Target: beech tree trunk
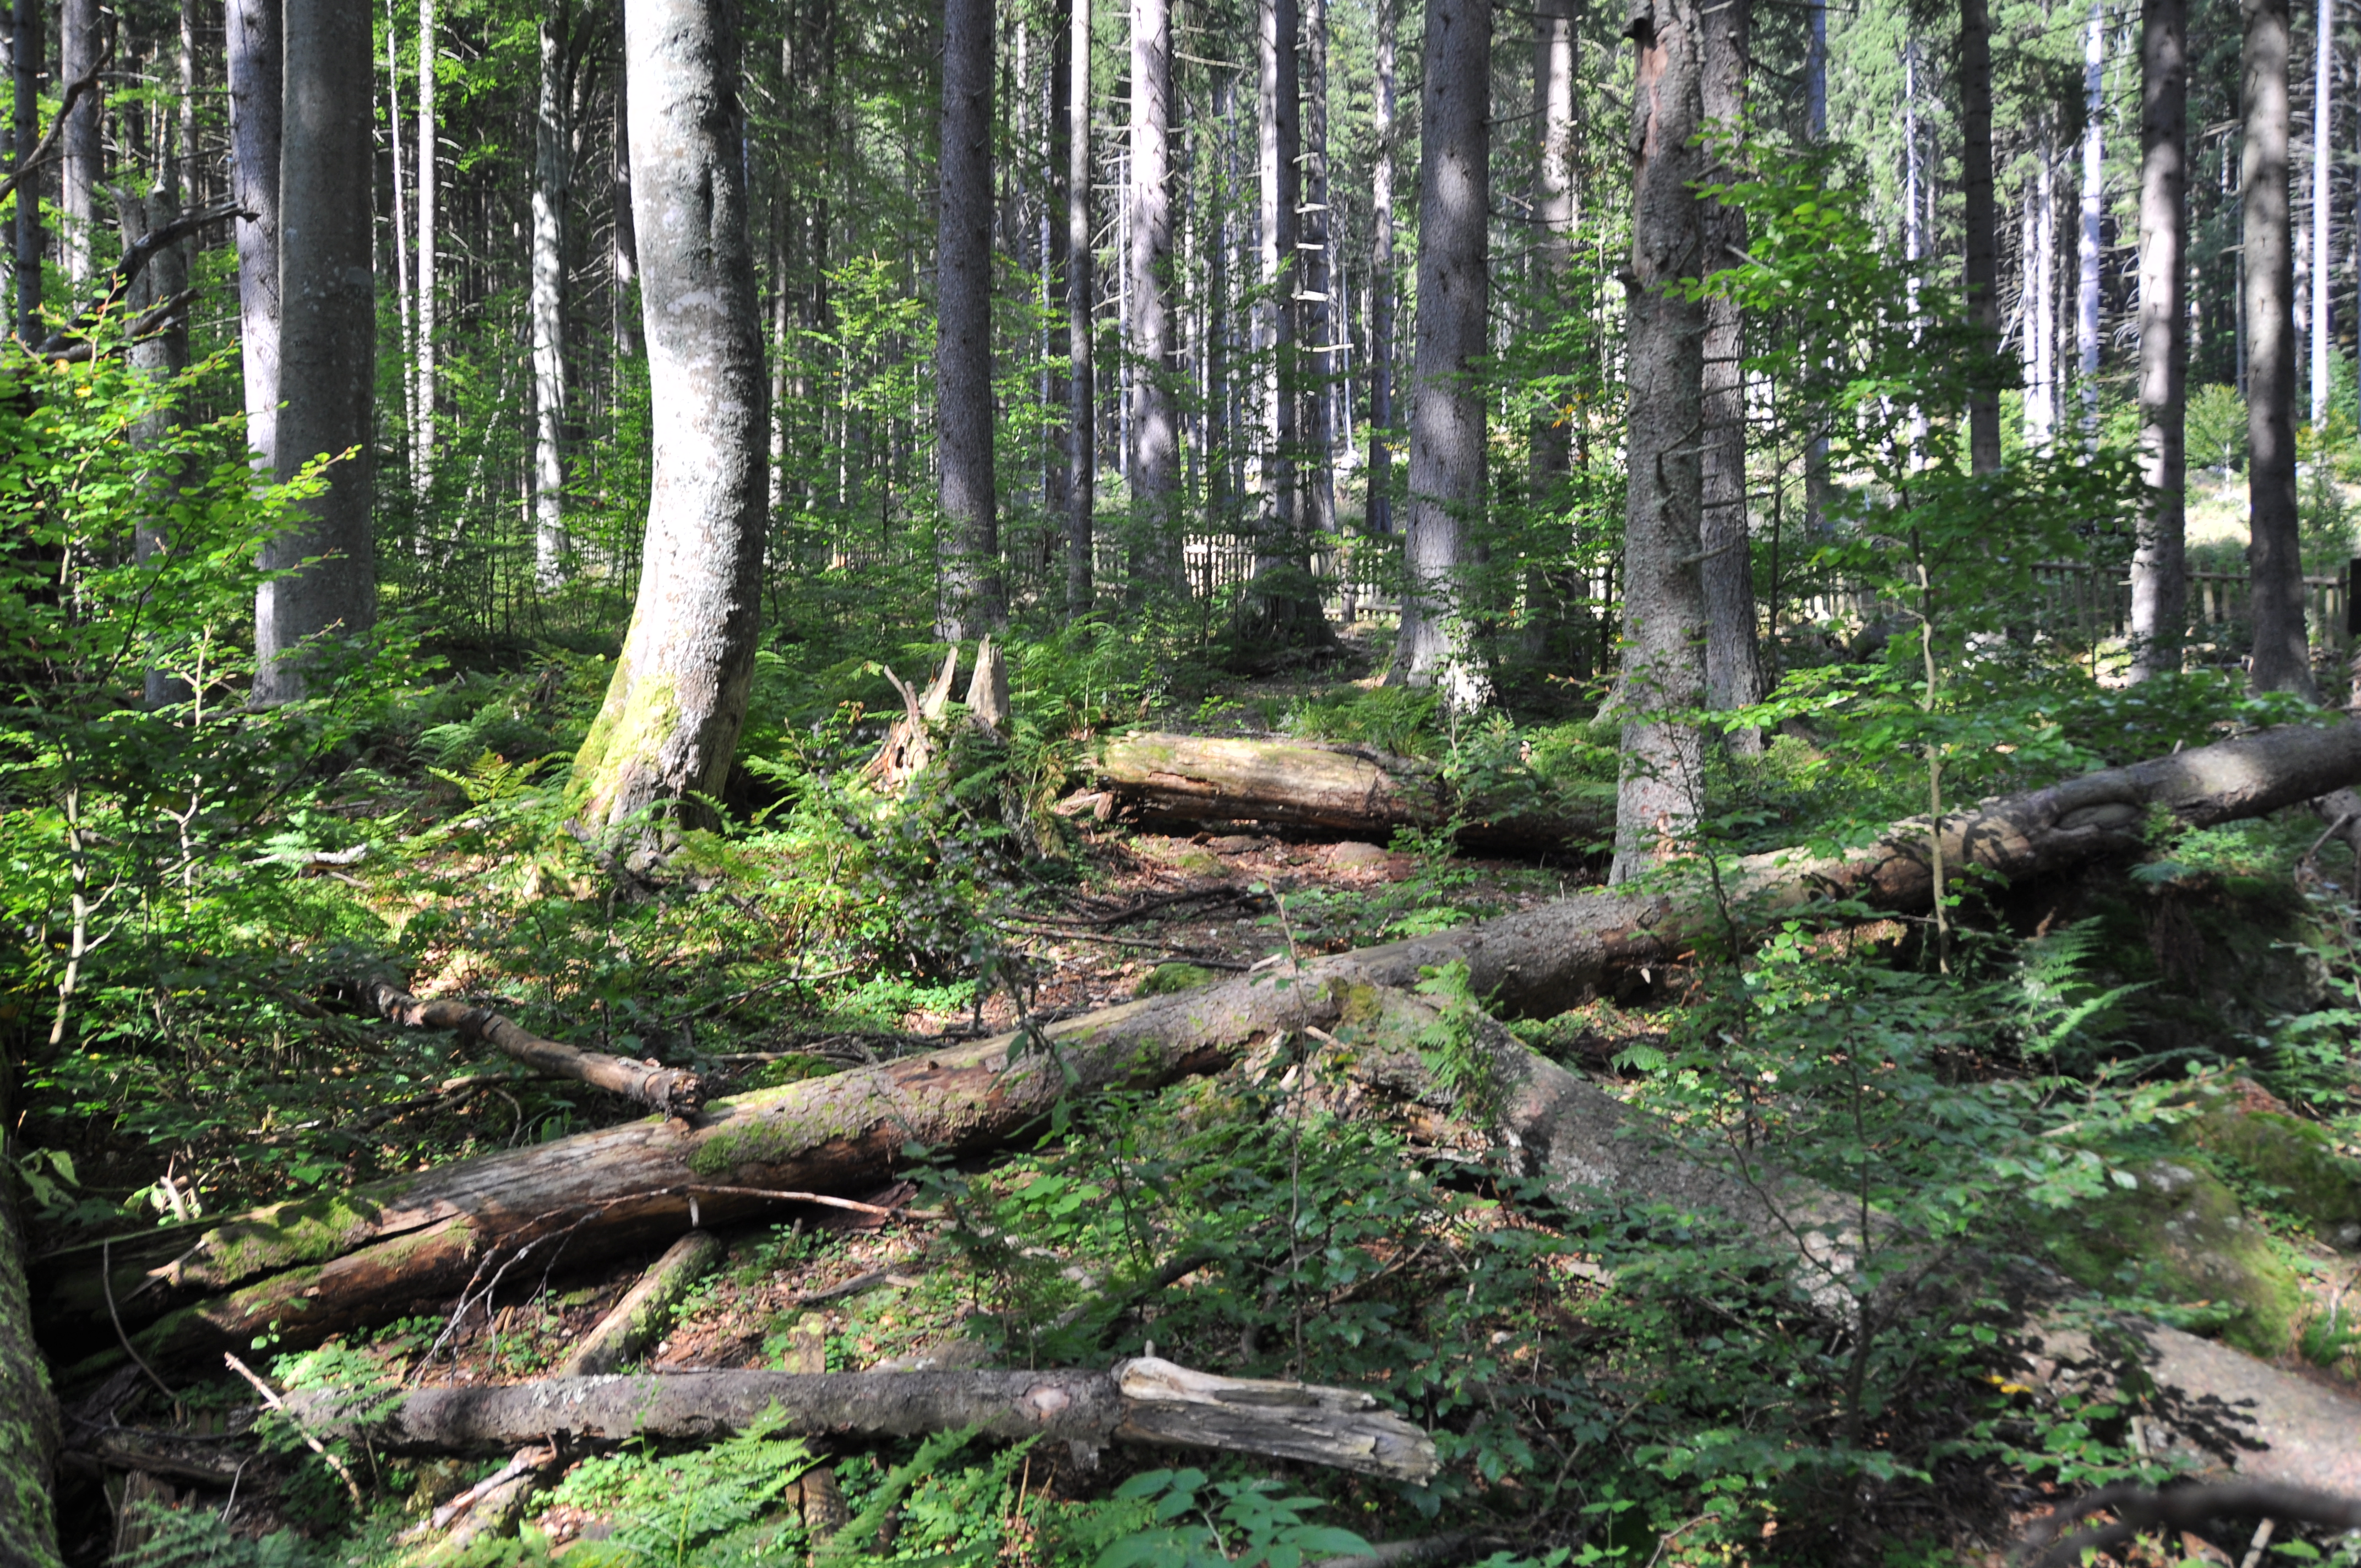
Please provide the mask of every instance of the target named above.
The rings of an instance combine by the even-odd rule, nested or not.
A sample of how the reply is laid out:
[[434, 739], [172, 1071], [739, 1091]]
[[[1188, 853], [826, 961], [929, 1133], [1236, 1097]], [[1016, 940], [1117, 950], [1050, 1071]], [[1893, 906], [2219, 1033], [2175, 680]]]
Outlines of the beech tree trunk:
[[2186, 0], [2143, 0], [2139, 302], [2139, 393], [2141, 473], [2148, 490], [2132, 564], [2131, 674], [2134, 680], [2179, 670], [2186, 625], [2185, 490], [2187, 84]]
[[280, 369], [279, 199], [283, 50], [280, 0], [227, 0], [225, 16], [232, 159], [229, 172], [233, 197], [254, 217], [234, 223], [238, 268], [239, 339], [248, 448], [257, 467], [267, 475], [275, 472]]
[[[1465, 962], [1472, 989], [1503, 1016], [1550, 1016], [1602, 996], [1643, 993], [1699, 944], [1725, 941], [1730, 927], [1701, 888], [1588, 892], [1521, 915], [1305, 962], [1299, 969], [1131, 1003], [1048, 1026], [1059, 1052], [1010, 1055], [1011, 1036], [714, 1103], [699, 1125], [649, 1119], [209, 1223], [83, 1244], [42, 1257], [32, 1268], [38, 1324], [53, 1350], [117, 1358], [101, 1263], [121, 1318], [148, 1358], [233, 1349], [275, 1323], [289, 1349], [389, 1317], [525, 1258], [536, 1276], [566, 1256], [668, 1239], [695, 1225], [727, 1225], [803, 1194], [864, 1189], [890, 1177], [912, 1142], [954, 1155], [991, 1149], [1036, 1122], [1064, 1094], [1155, 1085], [1216, 1068], [1270, 1031], [1334, 1026], [1362, 987], [1412, 989], [1432, 968]], [[2155, 809], [2198, 828], [2265, 814], [2361, 782], [2361, 724], [2285, 728], [1994, 800], [1944, 819], [1943, 862], [1955, 881], [1968, 867], [2005, 883], [2137, 850]], [[1728, 863], [1721, 878], [1741, 923], [1759, 929], [1833, 896], [1899, 915], [1927, 909], [1933, 891], [1927, 824], [1912, 820], [1847, 855], [1780, 850]]]
[[[94, 273], [94, 251], [99, 214], [97, 194], [104, 174], [101, 132], [104, 116], [104, 93], [83, 94], [67, 114], [60, 144], [61, 239], [64, 263], [75, 300], [82, 297]], [[61, 82], [78, 81], [95, 66], [101, 49], [103, 26], [98, 0], [64, 0], [60, 8], [60, 72]]]
[[2256, 691], [2289, 691], [2317, 701], [2306, 631], [2293, 428], [2297, 346], [2293, 322], [2290, 195], [2289, 0], [2241, 0], [2245, 25], [2243, 186], [2244, 260], [2249, 455], [2251, 681]]
[[348, 641], [366, 636], [376, 621], [376, 581], [373, 509], [373, 402], [377, 326], [373, 247], [373, 21], [366, 0], [285, 0], [280, 163], [280, 412], [274, 451], [277, 477], [285, 483], [316, 457], [330, 456], [325, 490], [295, 509], [295, 526], [269, 540], [261, 554], [266, 568], [292, 574], [263, 584], [257, 601], [255, 701], [268, 705], [302, 697], [315, 639]]
[[[2000, 336], [1999, 269], [1997, 220], [1993, 168], [1991, 23], [1987, 0], [1960, 0], [1958, 72], [1961, 108], [1961, 181], [1965, 304], [1985, 354], [1998, 355]], [[2002, 465], [2000, 387], [1990, 370], [1975, 378], [1968, 396], [1971, 471], [1979, 475], [1997, 472]], [[1818, 61], [1821, 125], [1825, 124], [1825, 0], [1815, 0], [1814, 23]]]
[[[1752, 704], [1766, 693], [1758, 640], [1750, 542], [1742, 313], [1735, 300], [1717, 294], [1706, 301], [1702, 376], [1703, 420], [1699, 549], [1700, 583], [1706, 615], [1706, 694], [1708, 707], [1723, 710]], [[1752, 0], [1725, 0], [1704, 10], [1702, 105], [1706, 120], [1734, 127], [1746, 111]], [[1703, 217], [1708, 274], [1735, 266], [1748, 241], [1743, 211], [1717, 202], [1708, 204]], [[1763, 743], [1760, 730], [1748, 729], [1728, 731], [1724, 742], [1741, 754], [1759, 754]], [[1733, 178], [1735, 171], [1717, 163], [1708, 176], [1718, 182]]]
[[1633, 207], [1627, 334], [1629, 403], [1628, 486], [1624, 552], [1624, 667], [1618, 698], [1624, 713], [1613, 882], [1629, 881], [1676, 847], [1701, 808], [1702, 739], [1694, 723], [1669, 716], [1694, 710], [1703, 692], [1706, 612], [1700, 575], [1702, 478], [1698, 433], [1702, 424], [1704, 308], [1687, 291], [1706, 272], [1703, 215], [1695, 187], [1705, 171], [1697, 138], [1702, 116], [1703, 28], [1697, 0], [1656, 0], [1635, 11], [1626, 31], [1637, 47], [1632, 128]]
[[395, 1398], [338, 1392], [299, 1393], [287, 1401], [297, 1421], [309, 1431], [368, 1442], [373, 1450], [399, 1453], [500, 1452], [544, 1440], [557, 1423], [576, 1441], [611, 1445], [636, 1437], [713, 1442], [775, 1410], [787, 1431], [810, 1436], [910, 1436], [970, 1427], [1004, 1441], [1035, 1437], [1100, 1446], [1115, 1441], [1206, 1448], [1294, 1460], [1413, 1482], [1430, 1480], [1439, 1465], [1433, 1439], [1362, 1391], [1274, 1380], [1230, 1378], [1144, 1356], [1119, 1363], [1108, 1372], [1061, 1369], [835, 1373], [695, 1371], [606, 1377], [565, 1377], [504, 1387], [423, 1388]]
[[939, 639], [955, 643], [1000, 627], [1006, 618], [999, 571], [994, 451], [991, 316], [994, 29], [991, 0], [944, 0], [937, 267], [936, 447], [941, 500]]
[[535, 525], [535, 586], [544, 595], [563, 585], [568, 543], [564, 513], [563, 433], [567, 394], [565, 325], [567, 247], [566, 231], [573, 157], [569, 71], [571, 0], [546, 0], [538, 22], [539, 63], [530, 266], [530, 313], [534, 396], [534, 436], [531, 487]]
[[1429, 0], [1425, 37], [1420, 177], [1417, 336], [1411, 393], [1404, 594], [1394, 671], [1407, 685], [1439, 687], [1447, 708], [1465, 713], [1488, 702], [1491, 685], [1477, 641], [1475, 585], [1470, 581], [1486, 488], [1486, 399], [1478, 360], [1488, 354], [1491, 0]]
[[761, 331], [747, 223], [737, 7], [724, 0], [627, 0], [625, 13], [634, 210], [651, 387], [653, 449], [650, 507], [637, 607], [603, 706], [577, 759], [574, 785], [588, 820], [617, 827], [654, 805], [722, 792], [745, 715], [755, 654], [767, 485]]
[[1066, 302], [1069, 344], [1068, 500], [1066, 606], [1069, 621], [1089, 615], [1094, 604], [1095, 412], [1096, 396], [1092, 319], [1094, 286], [1091, 195], [1093, 174], [1091, 153], [1092, 74], [1092, 0], [1071, 0], [1068, 158], [1066, 187], [1067, 256]]
[[1397, 49], [1400, 0], [1377, 0], [1372, 134], [1374, 144], [1371, 275], [1369, 284], [1370, 387], [1370, 427], [1364, 526], [1372, 536], [1394, 532], [1391, 500], [1392, 450], [1389, 435], [1394, 424], [1395, 294], [1396, 290], [1395, 228]]
[[1132, 360], [1130, 434], [1133, 510], [1131, 548], [1136, 579], [1177, 591], [1180, 587], [1180, 451], [1172, 386], [1171, 293], [1172, 241], [1170, 137], [1172, 119], [1172, 19], [1170, 0], [1132, 0], [1130, 48], [1130, 168], [1126, 305], [1128, 349]]

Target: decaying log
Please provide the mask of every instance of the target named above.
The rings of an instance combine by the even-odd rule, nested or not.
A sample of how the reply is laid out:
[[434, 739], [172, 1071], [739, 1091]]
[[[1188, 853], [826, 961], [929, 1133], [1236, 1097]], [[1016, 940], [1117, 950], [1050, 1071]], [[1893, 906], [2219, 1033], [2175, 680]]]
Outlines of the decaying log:
[[1215, 1376], [1153, 1358], [1138, 1358], [1105, 1370], [874, 1372], [813, 1375], [766, 1371], [708, 1371], [547, 1380], [503, 1387], [426, 1388], [389, 1400], [381, 1394], [320, 1391], [290, 1398], [295, 1416], [307, 1429], [368, 1442], [374, 1452], [494, 1453], [562, 1434], [565, 1443], [612, 1444], [638, 1436], [705, 1442], [730, 1436], [775, 1408], [790, 1434], [812, 1436], [909, 1436], [970, 1427], [1008, 1441], [1035, 1436], [1099, 1446], [1113, 1441], [1213, 1449], [1291, 1460], [1412, 1481], [1430, 1479], [1438, 1465], [1433, 1439], [1361, 1391], [1296, 1383]]
[[559, 1377], [592, 1376], [609, 1373], [659, 1335], [687, 1290], [713, 1268], [723, 1252], [720, 1242], [708, 1232], [692, 1231], [679, 1239], [657, 1259], [609, 1313], [583, 1339], [554, 1372]]
[[[1855, 1275], [1864, 1251], [1858, 1203], [1804, 1178], [1760, 1162], [1743, 1177], [1697, 1161], [1623, 1102], [1531, 1050], [1497, 1023], [1478, 1017], [1474, 1036], [1488, 1060], [1487, 1100], [1497, 1131], [1553, 1189], [1580, 1208], [1600, 1194], [1725, 1214], [1767, 1253], [1795, 1257], [1795, 1284], [1829, 1317], [1846, 1322], [1856, 1317]], [[2361, 1402], [2216, 1343], [2146, 1320], [2123, 1318], [2112, 1324], [2118, 1337], [2138, 1347], [2146, 1373], [2158, 1386], [2224, 1401], [2253, 1421], [2245, 1435], [2265, 1446], [2235, 1458], [2237, 1471], [2253, 1480], [2361, 1494]], [[1343, 1056], [1356, 1081], [1447, 1110], [1460, 1110], [1459, 1097], [1433, 1076], [1417, 1042], [1437, 1020], [1433, 1010], [1419, 997], [1391, 991], [1359, 993], [1345, 1022]], [[2032, 1374], [2047, 1383], [2060, 1362], [2083, 1366], [2103, 1363], [2081, 1328], [2063, 1326], [2050, 1315], [2056, 1304], [2075, 1293], [2066, 1280], [2033, 1264], [1968, 1250], [1952, 1254], [1928, 1288], [1964, 1279], [1997, 1286], [2028, 1312], [2024, 1329], [2036, 1346]], [[1916, 1242], [1872, 1211], [1873, 1245], [1907, 1249]]]
[[[2038, 1521], [2026, 1532], [2023, 1550], [2041, 1549], [2026, 1568], [2060, 1568], [2090, 1561], [2092, 1554], [2109, 1552], [2158, 1527], [2193, 1531], [2232, 1520], [2286, 1520], [2345, 1530], [2361, 1530], [2361, 1499], [2287, 1486], [2241, 1481], [2154, 1489], [2126, 1482], [2101, 1488]], [[2059, 1541], [2058, 1533], [2075, 1521], [2100, 1512], [2113, 1513], [2114, 1520]], [[2246, 1559], [2250, 1565], [2260, 1555], [2259, 1544]]]
[[1280, 739], [1217, 738], [1148, 731], [1108, 740], [1093, 771], [1093, 784], [1152, 822], [1254, 821], [1385, 840], [1400, 828], [1435, 828], [1459, 817], [1458, 842], [1471, 848], [1543, 850], [1587, 843], [1612, 827], [1611, 789], [1596, 810], [1587, 811], [1559, 803], [1481, 796], [1461, 801], [1436, 764], [1362, 745]]
[[[275, 1328], [291, 1348], [391, 1316], [415, 1300], [451, 1294], [533, 1245], [537, 1271], [564, 1245], [627, 1246], [667, 1239], [696, 1223], [723, 1224], [777, 1206], [762, 1192], [867, 1190], [889, 1177], [911, 1142], [956, 1155], [999, 1147], [1070, 1092], [1149, 1087], [1223, 1066], [1246, 1046], [1275, 1032], [1334, 1027], [1359, 990], [1414, 987], [1426, 968], [1464, 961], [1475, 990], [1503, 1015], [1547, 1015], [1645, 979], [1724, 925], [1692, 884], [1584, 894], [1521, 915], [1323, 959], [1188, 992], [1126, 1004], [1048, 1026], [1055, 1055], [1011, 1036], [718, 1102], [697, 1125], [650, 1119], [204, 1224], [151, 1231], [111, 1242], [114, 1300], [142, 1350], [159, 1355], [216, 1351]], [[2137, 845], [2144, 817], [2159, 806], [2199, 826], [2259, 814], [2361, 780], [2361, 725], [2282, 729], [1988, 803], [1945, 821], [1946, 864], [2008, 879], [2062, 869]], [[1795, 911], [1826, 890], [1895, 913], [1926, 908], [1931, 893], [1923, 828], [1905, 824], [1850, 856], [1762, 855], [1726, 868], [1725, 881], [1758, 916]], [[38, 1260], [33, 1304], [49, 1343], [90, 1352], [112, 1342], [98, 1243]]]
[[561, 1453], [556, 1444], [545, 1444], [520, 1449], [504, 1467], [439, 1507], [423, 1528], [414, 1529], [408, 1542], [413, 1549], [403, 1561], [421, 1567], [460, 1560], [476, 1542], [504, 1535], [525, 1513], [528, 1501], [557, 1468]]
[[451, 1000], [423, 1001], [379, 976], [362, 982], [360, 989], [371, 1006], [389, 1021], [409, 1027], [448, 1029], [467, 1038], [483, 1041], [540, 1071], [580, 1081], [621, 1096], [667, 1115], [688, 1116], [702, 1107], [707, 1093], [703, 1080], [695, 1072], [583, 1049], [537, 1036], [498, 1012]]

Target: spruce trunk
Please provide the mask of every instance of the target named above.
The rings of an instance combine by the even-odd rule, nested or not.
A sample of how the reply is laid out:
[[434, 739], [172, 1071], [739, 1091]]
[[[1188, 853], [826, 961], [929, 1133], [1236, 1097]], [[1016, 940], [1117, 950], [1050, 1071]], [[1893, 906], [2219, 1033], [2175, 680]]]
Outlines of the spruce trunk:
[[2142, 11], [2142, 84], [2139, 285], [2139, 393], [2142, 477], [2148, 489], [2132, 564], [2131, 673], [2135, 680], [2179, 670], [2186, 625], [2185, 488], [2187, 86], [2186, 0], [2144, 0]]
[[938, 636], [952, 643], [999, 628], [1006, 619], [999, 565], [994, 443], [991, 317], [994, 27], [991, 0], [944, 0], [937, 252], [936, 442], [941, 503]]
[[2249, 450], [2251, 683], [2257, 691], [2286, 691], [2317, 700], [2307, 640], [2293, 429], [2296, 373], [2290, 192], [2290, 0], [2244, 0], [2243, 293], [2246, 323], [2246, 384]]

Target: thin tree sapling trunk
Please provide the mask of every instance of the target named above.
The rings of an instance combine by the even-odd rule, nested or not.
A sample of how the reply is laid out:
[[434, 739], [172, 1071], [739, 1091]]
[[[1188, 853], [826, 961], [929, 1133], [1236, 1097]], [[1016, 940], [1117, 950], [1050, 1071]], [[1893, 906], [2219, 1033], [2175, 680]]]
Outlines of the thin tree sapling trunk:
[[2293, 428], [2297, 345], [2292, 313], [2292, 269], [2290, 189], [2290, 0], [2243, 0], [2244, 49], [2243, 247], [2249, 454], [2251, 683], [2257, 691], [2290, 691], [2317, 700], [2306, 630]]
[[626, 0], [626, 60], [631, 81], [631, 179], [652, 402], [653, 472], [637, 606], [602, 708], [577, 759], [573, 789], [588, 821], [617, 827], [654, 806], [723, 790], [745, 715], [756, 646], [766, 496], [764, 386], [743, 172], [743, 116], [737, 88], [742, 49], [736, 6], [716, 0]]
[[1006, 619], [999, 567], [994, 466], [991, 317], [994, 26], [991, 0], [944, 0], [937, 267], [936, 444], [940, 495], [939, 638], [954, 642], [998, 628]]
[[373, 245], [373, 20], [367, 0], [286, 0], [283, 9], [283, 70], [280, 159], [280, 410], [274, 454], [277, 477], [285, 483], [316, 457], [330, 457], [324, 489], [293, 510], [294, 526], [272, 537], [261, 554], [266, 569], [289, 574], [263, 583], [257, 602], [255, 701], [268, 705], [302, 697], [314, 639], [364, 637], [375, 622], [376, 580], [373, 527], [373, 400], [377, 324]]
[[2142, 10], [2142, 84], [2139, 285], [2139, 386], [2141, 465], [2147, 495], [2132, 562], [2131, 674], [2134, 680], [2179, 670], [2186, 625], [2185, 494], [2187, 84], [2186, 0], [2144, 0]]
[[1705, 607], [1699, 569], [1702, 481], [1698, 433], [1702, 425], [1704, 308], [1691, 290], [1705, 270], [1703, 213], [1695, 188], [1704, 170], [1697, 136], [1702, 116], [1703, 23], [1697, 0], [1655, 0], [1629, 25], [1635, 46], [1632, 234], [1628, 291], [1628, 472], [1624, 556], [1624, 662], [1619, 700], [1624, 715], [1613, 882], [1631, 880], [1678, 846], [1701, 807], [1703, 737], [1687, 714], [1703, 696]]

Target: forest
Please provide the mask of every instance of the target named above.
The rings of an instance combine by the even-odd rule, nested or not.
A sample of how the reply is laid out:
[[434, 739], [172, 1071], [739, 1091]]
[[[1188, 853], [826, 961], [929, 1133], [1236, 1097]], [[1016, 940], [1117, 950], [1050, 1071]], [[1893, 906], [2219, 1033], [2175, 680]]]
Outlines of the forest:
[[2361, 12], [2323, 0], [4, 0], [0, 82], [0, 1568], [1474, 1568], [2361, 1563]]

